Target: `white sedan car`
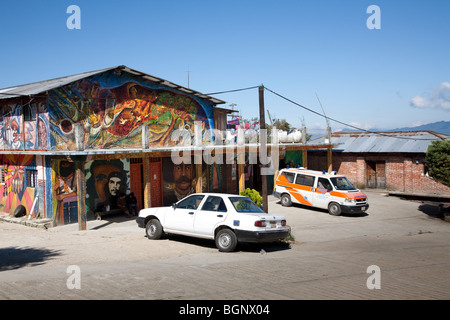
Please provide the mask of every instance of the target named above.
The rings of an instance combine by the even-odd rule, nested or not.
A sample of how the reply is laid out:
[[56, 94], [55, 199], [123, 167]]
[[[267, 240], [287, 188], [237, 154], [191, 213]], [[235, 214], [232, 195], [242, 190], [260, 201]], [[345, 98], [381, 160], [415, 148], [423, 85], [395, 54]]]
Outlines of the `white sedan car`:
[[147, 208], [140, 211], [136, 221], [138, 226], [146, 229], [146, 234], [149, 239], [159, 239], [163, 233], [177, 234], [214, 240], [219, 251], [229, 252], [234, 250], [239, 242], [272, 242], [284, 239], [290, 234], [287, 226], [285, 217], [264, 213], [253, 201], [246, 197], [232, 194], [202, 193], [195, 193], [168, 207]]

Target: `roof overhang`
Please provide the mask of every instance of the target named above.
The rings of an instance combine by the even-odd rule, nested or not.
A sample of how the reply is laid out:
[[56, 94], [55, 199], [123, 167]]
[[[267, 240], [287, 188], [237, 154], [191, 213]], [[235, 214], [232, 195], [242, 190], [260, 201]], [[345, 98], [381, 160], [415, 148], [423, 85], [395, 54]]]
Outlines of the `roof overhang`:
[[189, 88], [184, 87], [161, 78], [153, 76], [137, 70], [132, 69], [126, 66], [122, 65], [119, 66], [92, 71], [79, 74], [41, 81], [0, 89], [0, 100], [24, 97], [31, 97], [44, 94], [48, 91], [80, 80], [97, 74], [113, 70], [118, 70], [129, 73], [136, 76], [141, 77], [146, 80], [189, 94], [199, 98], [211, 101], [214, 105], [227, 103], [226, 102], [208, 95], [199, 92]]

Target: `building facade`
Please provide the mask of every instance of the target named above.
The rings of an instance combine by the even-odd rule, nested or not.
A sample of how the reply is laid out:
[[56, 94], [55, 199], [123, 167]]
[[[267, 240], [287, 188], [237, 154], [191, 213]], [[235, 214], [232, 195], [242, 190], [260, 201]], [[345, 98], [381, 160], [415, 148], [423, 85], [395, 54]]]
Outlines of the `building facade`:
[[77, 222], [81, 195], [88, 218], [94, 217], [96, 211], [118, 209], [118, 198], [133, 192], [137, 199], [138, 207], [162, 205], [195, 189], [197, 180], [205, 180], [202, 189], [224, 191], [228, 189], [226, 168], [219, 165], [198, 169], [191, 165], [175, 166], [170, 159], [170, 148], [180, 142], [172, 138], [172, 133], [178, 129], [189, 137], [193, 135], [194, 123], [199, 123], [202, 137], [209, 138], [217, 118], [226, 119], [227, 110], [215, 107], [222, 101], [123, 66], [91, 72], [4, 89], [0, 90], [0, 166], [1, 170], [0, 199], [0, 211], [13, 214], [19, 207], [42, 217], [52, 218], [58, 225]]
[[[20, 212], [30, 215], [53, 219], [56, 225], [78, 223], [81, 229], [86, 229], [86, 221], [113, 212], [127, 212], [125, 197], [130, 194], [135, 194], [138, 209], [168, 205], [194, 192], [217, 192], [238, 193], [248, 186], [259, 189], [263, 170], [255, 160], [259, 151], [258, 144], [237, 145], [217, 133], [215, 129], [225, 129], [228, 114], [234, 111], [218, 107], [223, 101], [124, 66], [110, 68], [7, 88], [0, 90], [0, 211], [14, 215]], [[304, 156], [302, 162], [306, 161], [306, 148], [331, 148], [331, 146], [307, 146], [303, 144], [291, 144], [283, 146], [277, 144], [275, 149], [276, 163], [287, 154], [298, 153]]]
[[[450, 188], [434, 180], [428, 176], [425, 161], [426, 152], [431, 141], [448, 139], [448, 136], [428, 131], [416, 131], [414, 132], [384, 132], [380, 134], [360, 132], [340, 132], [332, 134], [333, 152], [332, 167], [340, 174], [345, 174], [358, 188], [379, 188], [401, 194], [428, 196], [439, 196], [450, 197]], [[321, 170], [327, 165], [324, 151], [308, 151], [309, 169]]]

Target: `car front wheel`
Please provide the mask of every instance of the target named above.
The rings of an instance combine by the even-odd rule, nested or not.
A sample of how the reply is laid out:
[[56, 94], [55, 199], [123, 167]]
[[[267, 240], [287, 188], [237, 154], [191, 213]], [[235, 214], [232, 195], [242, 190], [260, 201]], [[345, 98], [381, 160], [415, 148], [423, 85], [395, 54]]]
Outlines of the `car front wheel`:
[[160, 238], [162, 234], [162, 227], [160, 221], [156, 219], [151, 219], [146, 225], [146, 232], [147, 238], [152, 240], [156, 240]]
[[232, 230], [228, 229], [221, 229], [217, 234], [215, 238], [216, 247], [222, 252], [230, 252], [234, 251], [237, 245], [237, 239], [236, 235]]

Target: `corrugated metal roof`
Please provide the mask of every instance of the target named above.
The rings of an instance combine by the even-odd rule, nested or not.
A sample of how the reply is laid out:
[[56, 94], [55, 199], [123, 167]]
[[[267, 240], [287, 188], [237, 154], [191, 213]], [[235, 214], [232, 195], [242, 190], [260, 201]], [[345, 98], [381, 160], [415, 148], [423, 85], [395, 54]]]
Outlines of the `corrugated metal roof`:
[[[425, 153], [432, 141], [435, 141], [449, 139], [450, 137], [445, 135], [439, 134], [429, 131], [403, 131], [401, 132], [381, 132], [377, 133], [361, 132], [352, 132], [344, 133], [340, 132], [332, 134], [331, 143], [336, 146], [332, 150], [341, 152], [362, 153]], [[316, 141], [324, 137], [313, 140]]]
[[7, 99], [16, 97], [25, 96], [36, 95], [68, 84], [91, 76], [117, 68], [118, 67], [113, 67], [104, 69], [88, 72], [47, 80], [40, 81], [16, 86], [2, 89], [0, 89], [0, 99]]
[[0, 100], [14, 98], [22, 96], [33, 96], [68, 84], [94, 75], [116, 69], [121, 69], [121, 70], [143, 78], [156, 83], [191, 94], [202, 99], [209, 100], [215, 104], [223, 104], [226, 102], [207, 95], [206, 95], [191, 89], [181, 86], [160, 78], [135, 70], [129, 68], [125, 66], [117, 66], [68, 76], [26, 84], [0, 89]]

